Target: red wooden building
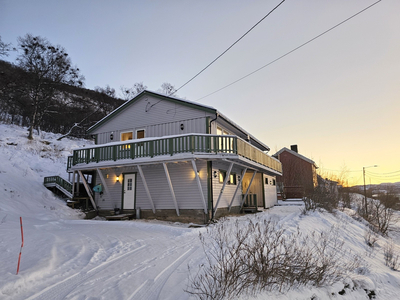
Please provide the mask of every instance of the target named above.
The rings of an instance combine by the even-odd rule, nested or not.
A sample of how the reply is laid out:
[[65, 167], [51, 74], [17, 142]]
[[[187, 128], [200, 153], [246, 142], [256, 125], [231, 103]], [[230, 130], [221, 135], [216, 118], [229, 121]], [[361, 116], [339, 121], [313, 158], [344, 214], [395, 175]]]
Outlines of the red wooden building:
[[298, 153], [298, 149], [297, 145], [291, 145], [291, 149], [283, 148], [272, 156], [276, 158], [281, 162], [283, 174], [282, 176], [277, 176], [277, 181], [278, 191], [283, 199], [294, 198], [301, 198], [312, 192], [314, 188], [318, 185], [316, 170], [318, 168], [314, 161]]

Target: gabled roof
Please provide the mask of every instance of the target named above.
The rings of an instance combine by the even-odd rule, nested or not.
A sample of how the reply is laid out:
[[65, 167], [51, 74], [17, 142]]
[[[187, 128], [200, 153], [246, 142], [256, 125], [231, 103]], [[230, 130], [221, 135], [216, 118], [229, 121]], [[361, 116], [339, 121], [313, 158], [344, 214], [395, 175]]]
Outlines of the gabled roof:
[[155, 96], [161, 99], [166, 100], [184, 105], [190, 107], [199, 109], [208, 112], [212, 113], [216, 113], [217, 111], [216, 109], [210, 106], [203, 105], [198, 103], [178, 98], [164, 95], [162, 94], [146, 90], [144, 90], [132, 99], [127, 101], [99, 121], [88, 129], [87, 132], [89, 133], [117, 115], [128, 107], [135, 103], [144, 95], [148, 95]]
[[300, 154], [299, 153], [289, 149], [285, 147], [284, 147], [272, 156], [278, 158], [281, 153], [286, 151], [299, 158], [315, 166], [315, 168], [319, 168], [318, 167], [314, 161]]
[[130, 106], [138, 101], [142, 96], [147, 95], [154, 96], [163, 100], [169, 101], [200, 110], [214, 114], [222, 118], [234, 127], [248, 136], [254, 141], [262, 147], [264, 147], [265, 152], [270, 150], [269, 147], [249, 133], [234, 122], [218, 111], [213, 107], [205, 105], [195, 102], [171, 96], [167, 96], [163, 94], [157, 93], [152, 91], [144, 90], [132, 99], [126, 102], [117, 108], [88, 129], [87, 132], [89, 133], [116, 116], [121, 112]]

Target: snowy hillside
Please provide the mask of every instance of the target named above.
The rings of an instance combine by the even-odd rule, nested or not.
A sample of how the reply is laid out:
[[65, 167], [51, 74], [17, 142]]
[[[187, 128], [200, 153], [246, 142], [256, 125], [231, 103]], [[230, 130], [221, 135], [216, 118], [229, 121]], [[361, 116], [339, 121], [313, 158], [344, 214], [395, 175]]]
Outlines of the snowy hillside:
[[[188, 288], [189, 266], [194, 274], [199, 265], [206, 262], [202, 245], [198, 237], [199, 233], [206, 234], [207, 228], [190, 228], [183, 224], [141, 220], [125, 221], [83, 220], [82, 214], [67, 207], [64, 201], [57, 198], [43, 186], [43, 176], [58, 175], [66, 178], [66, 158], [73, 148], [82, 147], [90, 142], [84, 140], [68, 139], [56, 142], [57, 134], [44, 133], [31, 142], [26, 139], [26, 129], [0, 124], [0, 299], [70, 299], [78, 300], [91, 299], [150, 299], [196, 299], [183, 291]], [[358, 254], [363, 265], [341, 281], [329, 287], [302, 287], [291, 290], [285, 294], [270, 292], [259, 295], [255, 299], [341, 299], [345, 300], [369, 299], [365, 290], [374, 291], [377, 299], [400, 299], [400, 272], [392, 270], [384, 264], [383, 250], [389, 239], [380, 236], [373, 251], [364, 242], [365, 225], [350, 216], [355, 212], [350, 210], [334, 214], [315, 212], [303, 217], [300, 206], [278, 206], [259, 214], [228, 219], [225, 226], [232, 227], [236, 219], [244, 226], [251, 220], [273, 220], [288, 232], [295, 232], [299, 229], [303, 234], [327, 232], [334, 227], [344, 242], [343, 249], [350, 249], [352, 254]], [[19, 274], [15, 275], [21, 243], [20, 216], [23, 221], [24, 243]], [[400, 252], [400, 231], [390, 233], [398, 255]], [[218, 225], [210, 225], [211, 230]]]

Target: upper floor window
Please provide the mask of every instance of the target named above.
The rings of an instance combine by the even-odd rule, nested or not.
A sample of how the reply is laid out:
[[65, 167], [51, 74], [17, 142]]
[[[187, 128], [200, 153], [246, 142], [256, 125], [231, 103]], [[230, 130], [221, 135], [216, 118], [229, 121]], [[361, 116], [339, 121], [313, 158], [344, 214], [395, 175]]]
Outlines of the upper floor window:
[[139, 130], [137, 130], [136, 133], [136, 139], [141, 139], [145, 137], [145, 130], [143, 129]]
[[[233, 142], [232, 138], [228, 137], [220, 137], [219, 136], [218, 141], [219, 150], [223, 152], [229, 152], [233, 150]], [[217, 127], [217, 135], [221, 135], [221, 136], [225, 135], [229, 135], [229, 132], [226, 131], [219, 127]]]
[[121, 135], [121, 141], [132, 140], [133, 138], [133, 132], [131, 131], [129, 132], [122, 132]]

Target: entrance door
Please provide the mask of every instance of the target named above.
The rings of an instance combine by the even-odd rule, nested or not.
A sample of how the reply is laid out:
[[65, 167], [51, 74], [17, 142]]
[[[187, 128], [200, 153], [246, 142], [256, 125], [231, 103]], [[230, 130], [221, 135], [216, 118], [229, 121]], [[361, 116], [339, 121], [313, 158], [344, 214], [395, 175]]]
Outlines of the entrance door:
[[130, 210], [135, 209], [135, 174], [125, 174], [124, 176], [124, 180], [123, 201], [123, 209]]

